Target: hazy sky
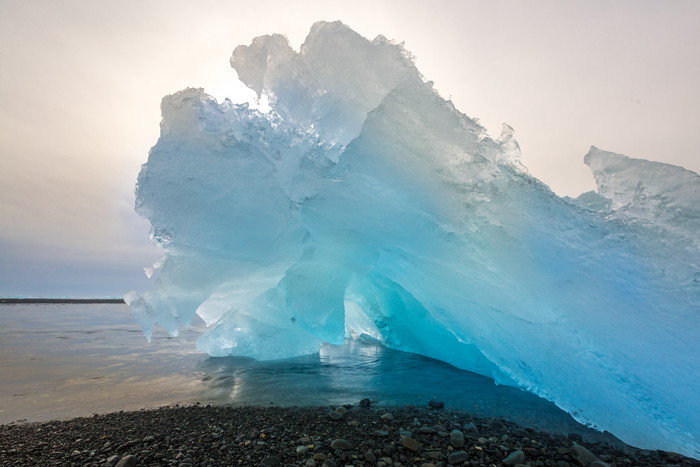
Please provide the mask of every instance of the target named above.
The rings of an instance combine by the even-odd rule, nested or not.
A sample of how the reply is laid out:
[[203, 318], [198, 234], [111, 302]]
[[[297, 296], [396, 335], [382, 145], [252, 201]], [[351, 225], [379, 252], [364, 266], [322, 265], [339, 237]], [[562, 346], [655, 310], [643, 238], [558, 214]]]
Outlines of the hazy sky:
[[527, 168], [560, 195], [575, 195], [593, 188], [593, 179], [581, 161], [591, 145], [632, 156], [672, 163], [700, 172], [700, 157], [695, 140], [700, 132], [700, 1], [433, 1], [196, 1], [120, 1], [0, 0], [0, 296], [119, 296], [131, 289], [149, 288], [142, 270], [160, 254], [147, 240], [148, 224], [133, 213], [133, 189], [138, 171], [158, 137], [160, 98], [186, 87], [202, 87], [217, 98], [243, 102], [254, 96], [239, 82], [228, 61], [233, 49], [259, 35], [283, 32], [297, 49], [314, 21], [339, 19], [370, 40], [380, 33], [401, 43], [416, 56], [418, 69], [465, 114], [479, 119], [496, 138], [504, 121], [514, 127]]

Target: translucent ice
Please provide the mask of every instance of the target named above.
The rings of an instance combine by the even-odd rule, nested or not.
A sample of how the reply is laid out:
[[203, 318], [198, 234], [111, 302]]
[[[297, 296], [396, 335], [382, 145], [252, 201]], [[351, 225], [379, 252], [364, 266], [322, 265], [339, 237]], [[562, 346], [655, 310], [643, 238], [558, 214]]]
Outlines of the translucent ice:
[[477, 122], [456, 110], [425, 82], [404, 48], [381, 37], [369, 42], [340, 23], [317, 23], [297, 53], [281, 35], [265, 36], [235, 49], [231, 62], [243, 82], [268, 99], [272, 110], [266, 114], [226, 101], [220, 104], [199, 89], [187, 89], [163, 99], [161, 136], [138, 178], [136, 210], [151, 221], [153, 240], [167, 252], [155, 288], [143, 294], [130, 293], [127, 298], [148, 336], [155, 322], [174, 335], [198, 313], [212, 328], [197, 342], [200, 349], [214, 356], [243, 355], [266, 360], [316, 352], [323, 342], [341, 344], [346, 337], [377, 339], [389, 347], [424, 354], [529, 390], [551, 400], [583, 422], [611, 431], [629, 443], [700, 456], [700, 261], [700, 176], [681, 168], [626, 157], [592, 148], [585, 160], [594, 173], [599, 189], [575, 199], [560, 199], [522, 167], [512, 129], [506, 125], [500, 138], [493, 140]]

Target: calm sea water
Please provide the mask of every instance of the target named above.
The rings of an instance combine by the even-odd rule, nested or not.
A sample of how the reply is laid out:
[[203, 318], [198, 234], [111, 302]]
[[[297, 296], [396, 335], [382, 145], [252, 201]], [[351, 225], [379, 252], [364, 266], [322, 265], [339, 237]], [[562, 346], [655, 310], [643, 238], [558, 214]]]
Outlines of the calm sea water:
[[126, 304], [24, 304], [20, 305], [0, 305], [0, 424], [22, 421], [40, 421], [180, 403], [240, 404], [291, 406], [353, 404], [370, 397], [378, 405], [426, 405], [429, 399], [443, 400], [448, 408], [466, 409], [478, 415], [503, 416], [521, 424], [560, 433], [578, 432], [591, 437], [596, 436], [551, 403], [515, 388], [495, 385], [492, 380], [422, 356], [353, 341], [341, 346], [325, 345], [318, 354], [270, 362], [260, 362], [243, 358], [212, 358], [196, 350], [195, 339], [206, 330], [202, 322], [197, 323], [176, 338], [169, 337], [162, 329], [155, 329], [151, 344], [146, 341]]

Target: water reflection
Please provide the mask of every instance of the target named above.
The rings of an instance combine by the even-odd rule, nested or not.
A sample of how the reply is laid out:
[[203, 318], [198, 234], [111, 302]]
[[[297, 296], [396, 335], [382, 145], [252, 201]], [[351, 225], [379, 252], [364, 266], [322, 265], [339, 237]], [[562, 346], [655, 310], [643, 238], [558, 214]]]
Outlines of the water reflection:
[[351, 341], [342, 346], [324, 345], [319, 354], [262, 363], [248, 358], [212, 358], [196, 351], [195, 340], [205, 329], [200, 321], [177, 338], [171, 338], [161, 330], [154, 332], [151, 344], [147, 343], [125, 305], [33, 305], [0, 305], [0, 424], [20, 420], [36, 421], [87, 415], [96, 412], [137, 409], [179, 403], [245, 404], [290, 406], [355, 404], [366, 397], [381, 405], [425, 405], [429, 399], [443, 400], [447, 407], [465, 409], [478, 415], [506, 417], [522, 424], [562, 433], [576, 432], [583, 433], [585, 429], [551, 403], [512, 387], [498, 386], [492, 380], [419, 355], [391, 350], [376, 344]]
[[522, 424], [562, 433], [577, 431], [581, 428], [570, 416], [546, 400], [512, 387], [496, 385], [491, 379], [455, 368], [445, 363], [418, 355], [388, 349], [379, 345], [350, 341], [342, 346], [325, 345], [319, 354], [269, 362], [259, 362], [251, 359], [230, 357], [220, 358], [206, 358], [197, 363], [196, 373], [204, 385], [202, 394], [207, 402], [222, 404], [249, 404], [289, 406], [294, 405], [338, 405], [348, 403], [355, 404], [363, 398], [369, 398], [379, 405], [410, 405], [425, 406], [430, 398], [445, 401], [447, 407], [465, 409], [477, 415], [506, 417]]

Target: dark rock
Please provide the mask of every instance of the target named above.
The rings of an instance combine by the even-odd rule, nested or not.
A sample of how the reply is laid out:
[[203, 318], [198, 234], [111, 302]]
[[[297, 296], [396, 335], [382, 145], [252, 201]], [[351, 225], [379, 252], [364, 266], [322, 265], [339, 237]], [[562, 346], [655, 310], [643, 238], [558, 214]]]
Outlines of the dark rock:
[[449, 455], [448, 459], [448, 463], [451, 465], [456, 465], [463, 464], [468, 458], [468, 454], [464, 451], [458, 451]]
[[525, 455], [522, 450], [517, 450], [508, 455], [502, 462], [505, 465], [513, 465], [520, 464], [524, 463], [525, 459]]
[[587, 465], [589, 466], [587, 467], [610, 467], [610, 464], [607, 463], [602, 461], [596, 460]]
[[465, 444], [465, 440], [464, 435], [460, 430], [456, 430], [456, 429], [451, 431], [449, 435], [450, 439], [450, 443], [453, 447], [458, 448], [462, 448]]
[[402, 446], [410, 451], [414, 452], [418, 452], [420, 450], [420, 446], [418, 442], [412, 438], [410, 437], [402, 437], [401, 442]]
[[277, 466], [279, 465], [281, 461], [278, 457], [274, 456], [270, 456], [263, 458], [261, 462], [260, 463], [261, 466]]
[[538, 450], [536, 448], [528, 447], [527, 447], [522, 448], [522, 449], [526, 455], [534, 457], [537, 456], [540, 454]]
[[328, 413], [328, 417], [330, 420], [337, 421], [342, 420], [344, 416], [341, 413], [334, 411]]
[[360, 401], [359, 406], [363, 408], [367, 408], [370, 407], [370, 399], [365, 398]]
[[526, 430], [519, 428], [512, 430], [512, 435], [516, 437], [522, 438], [529, 437], [529, 433]]
[[330, 459], [327, 459], [323, 462], [322, 467], [337, 467], [337, 465], [334, 461]]
[[138, 461], [135, 455], [128, 455], [123, 457], [122, 457], [115, 467], [134, 467], [137, 465]]
[[577, 442], [582, 442], [582, 436], [576, 433], [569, 433], [568, 436], [567, 436], [569, 440]]
[[477, 434], [478, 433], [478, 429], [473, 423], [469, 423], [465, 425], [464, 424], [463, 430], [469, 433]]
[[571, 451], [571, 457], [578, 463], [582, 466], [587, 466], [593, 462], [599, 460], [594, 454], [584, 447], [574, 442]]
[[430, 408], [435, 409], [443, 409], [444, 407], [444, 401], [430, 400], [428, 404]]
[[332, 449], [339, 449], [345, 451], [349, 451], [353, 449], [353, 445], [349, 441], [342, 439], [336, 439], [332, 441], [330, 445]]

